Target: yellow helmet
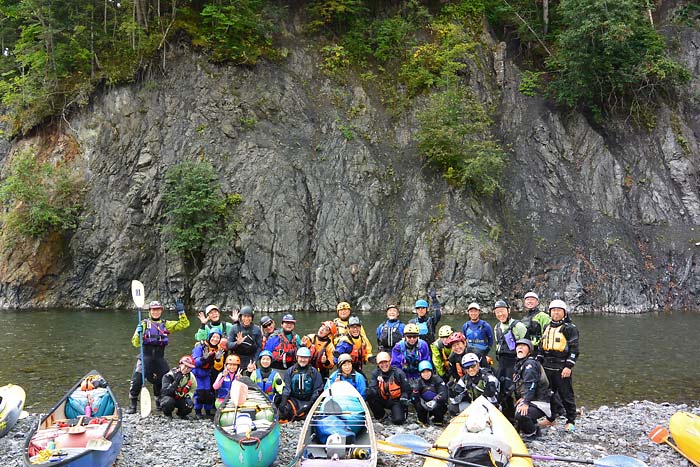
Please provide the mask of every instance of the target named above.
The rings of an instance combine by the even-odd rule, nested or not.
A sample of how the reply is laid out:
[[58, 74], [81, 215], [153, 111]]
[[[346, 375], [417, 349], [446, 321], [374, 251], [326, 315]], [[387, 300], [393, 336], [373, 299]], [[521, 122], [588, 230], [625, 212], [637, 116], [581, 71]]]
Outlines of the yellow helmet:
[[448, 325], [444, 325], [439, 328], [438, 335], [441, 338], [448, 337], [453, 333], [453, 329]]
[[413, 335], [419, 335], [419, 329], [416, 323], [410, 323], [405, 326], [403, 334], [406, 335], [412, 334]]
[[351, 308], [350, 304], [347, 302], [341, 302], [337, 304], [336, 311], [340, 311], [346, 309], [350, 310]]

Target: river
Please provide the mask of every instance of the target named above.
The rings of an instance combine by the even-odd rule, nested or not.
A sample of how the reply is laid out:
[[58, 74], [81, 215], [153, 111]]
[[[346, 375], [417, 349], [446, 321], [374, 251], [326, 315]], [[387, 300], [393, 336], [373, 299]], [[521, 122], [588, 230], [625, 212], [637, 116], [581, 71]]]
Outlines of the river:
[[[698, 330], [700, 326], [700, 313], [667, 312], [639, 315], [574, 315], [573, 319], [581, 331], [581, 356], [574, 372], [574, 382], [578, 403], [589, 408], [646, 399], [659, 402], [692, 402], [700, 399]], [[138, 352], [129, 342], [138, 320], [136, 312], [123, 310], [50, 310], [18, 311], [5, 310], [0, 313], [4, 321], [0, 334], [0, 350], [3, 356], [0, 371], [0, 385], [14, 383], [23, 386], [28, 395], [26, 409], [34, 412], [47, 410], [83, 375], [93, 368], [100, 371], [112, 385], [121, 404], [127, 406], [129, 381]], [[200, 323], [192, 313], [188, 313], [192, 324], [187, 330], [173, 334], [165, 355], [173, 367], [179, 357], [190, 352], [194, 343], [194, 334]], [[334, 313], [296, 313], [297, 329], [304, 333], [315, 332], [321, 320], [335, 317]], [[374, 329], [384, 318], [382, 313], [360, 315], [368, 334], [376, 345]], [[448, 315], [439, 323], [461, 327], [467, 316]], [[177, 319], [174, 311], [166, 311], [165, 319]], [[282, 314], [271, 314], [279, 326]], [[496, 318], [486, 314], [485, 319], [493, 324]], [[400, 318], [406, 322], [413, 315], [403, 314]], [[262, 315], [256, 314], [256, 323]]]

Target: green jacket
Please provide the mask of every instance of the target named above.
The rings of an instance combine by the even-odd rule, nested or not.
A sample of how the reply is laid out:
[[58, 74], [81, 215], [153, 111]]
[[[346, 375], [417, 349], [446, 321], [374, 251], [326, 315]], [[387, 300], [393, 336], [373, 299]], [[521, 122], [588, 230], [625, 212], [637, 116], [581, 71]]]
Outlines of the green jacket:
[[228, 332], [232, 329], [233, 325], [224, 321], [220, 321], [218, 325], [213, 325], [209, 323], [200, 326], [195, 335], [195, 341], [207, 340], [210, 332], [213, 329], [218, 329], [221, 333], [221, 338], [228, 338]]
[[449, 363], [448, 358], [451, 353], [451, 349], [445, 346], [440, 338], [439, 338], [430, 345], [430, 349], [432, 362], [438, 375], [444, 379], [449, 373]]
[[[174, 321], [166, 320], [165, 325], [166, 329], [171, 332], [176, 331], [180, 331], [188, 328], [190, 323], [186, 315], [187, 314], [182, 313], [179, 317], [178, 321]], [[133, 347], [140, 348], [141, 340], [138, 331], [135, 330], [131, 340]], [[148, 317], [140, 322], [145, 330], [148, 326], [147, 321], [151, 319]]]

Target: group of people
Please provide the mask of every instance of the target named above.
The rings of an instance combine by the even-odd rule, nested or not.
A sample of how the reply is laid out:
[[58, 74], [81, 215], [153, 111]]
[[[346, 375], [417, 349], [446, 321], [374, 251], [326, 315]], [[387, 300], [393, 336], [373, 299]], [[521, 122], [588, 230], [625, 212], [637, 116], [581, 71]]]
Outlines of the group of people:
[[[153, 385], [157, 408], [170, 417], [175, 410], [182, 419], [194, 411], [197, 418], [211, 417], [227, 395], [233, 381], [242, 376], [248, 376], [277, 405], [281, 420], [303, 419], [324, 388], [338, 380], [350, 382], [366, 400], [375, 418], [401, 424], [406, 421], [409, 407], [413, 406], [421, 424], [443, 424], [447, 413], [457, 414], [482, 395], [499, 408], [518, 428], [524, 437], [536, 437], [542, 426], [552, 426], [559, 415], [566, 415], [565, 430], [575, 431], [576, 405], [572, 380], [572, 370], [578, 358], [578, 330], [569, 317], [566, 302], [557, 299], [550, 302], [547, 312], [540, 310], [538, 294], [528, 291], [523, 300], [525, 315], [520, 321], [512, 318], [510, 308], [504, 300], [497, 300], [492, 308], [498, 321], [493, 327], [481, 318], [481, 305], [472, 302], [467, 309], [469, 318], [459, 331], [448, 325], [439, 326], [441, 308], [435, 292], [430, 291], [429, 300], [416, 300], [414, 318], [405, 323], [400, 320], [398, 306], [391, 304], [386, 307], [386, 320], [376, 328], [377, 355], [359, 317], [353, 315], [350, 303], [342, 302], [337, 305], [335, 319], [322, 322], [315, 333], [301, 335], [295, 332], [296, 322], [292, 314], [285, 314], [278, 329], [270, 316], [264, 316], [256, 325], [251, 305], [231, 314], [232, 323], [222, 320], [219, 308], [213, 304], [198, 314], [200, 323], [191, 355], [182, 356], [176, 368], [169, 369], [163, 355], [171, 332], [185, 329], [190, 325], [181, 303], [177, 301], [178, 321], [161, 320], [163, 308], [159, 302], [150, 302], [149, 316], [139, 324], [132, 338], [134, 347], [144, 346], [144, 361], [138, 360], [131, 380], [129, 413], [135, 413], [142, 380], [141, 371]], [[376, 363], [376, 368], [367, 376], [367, 363]]]

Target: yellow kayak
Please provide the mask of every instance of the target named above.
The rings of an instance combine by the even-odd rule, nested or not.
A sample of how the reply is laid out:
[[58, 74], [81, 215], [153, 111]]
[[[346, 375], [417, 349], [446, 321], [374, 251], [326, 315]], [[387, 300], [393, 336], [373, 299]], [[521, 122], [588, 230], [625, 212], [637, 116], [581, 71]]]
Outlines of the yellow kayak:
[[26, 397], [25, 392], [20, 386], [10, 384], [0, 387], [0, 437], [4, 436], [14, 425], [17, 421], [22, 410]]
[[670, 432], [678, 448], [690, 459], [697, 463], [700, 462], [700, 416], [686, 412], [677, 412], [670, 418]]
[[[510, 457], [510, 453], [515, 453], [529, 455], [528, 450], [516, 430], [500, 411], [482, 396], [477, 399], [466, 409], [453, 419], [438, 438], [435, 444], [436, 448], [431, 449], [429, 453], [437, 456], [462, 458], [468, 451], [470, 456], [478, 456], [480, 451], [491, 455], [494, 461], [513, 467], [532, 467], [532, 462], [530, 458]], [[426, 459], [423, 467], [445, 467], [448, 463], [435, 459]], [[480, 463], [474, 457], [464, 459], [470, 462]]]

